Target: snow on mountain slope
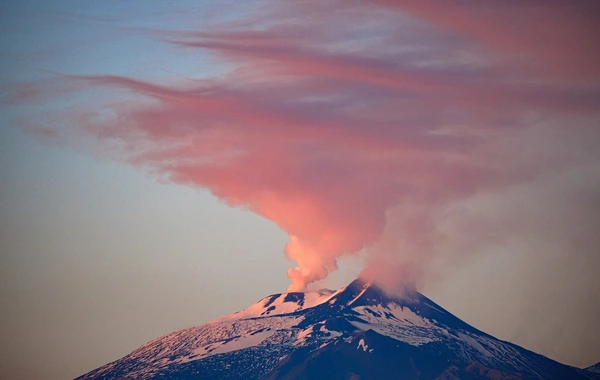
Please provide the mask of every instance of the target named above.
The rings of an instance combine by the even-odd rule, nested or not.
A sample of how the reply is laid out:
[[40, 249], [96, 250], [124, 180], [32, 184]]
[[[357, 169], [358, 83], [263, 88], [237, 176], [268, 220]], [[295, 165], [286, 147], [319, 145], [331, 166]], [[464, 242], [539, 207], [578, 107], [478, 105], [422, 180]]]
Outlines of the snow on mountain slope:
[[303, 292], [295, 292], [280, 294], [275, 294], [264, 298], [255, 304], [241, 311], [219, 318], [214, 322], [223, 322], [229, 320], [233, 320], [265, 316], [271, 316], [290, 313], [313, 307], [325, 301], [330, 298], [334, 291], [326, 289], [323, 289], [318, 291], [302, 293]]
[[[418, 292], [413, 292], [400, 297], [390, 297], [371, 283], [359, 279], [336, 292], [329, 291], [277, 294], [265, 298], [246, 309], [200, 326], [175, 332], [149, 342], [123, 358], [84, 375], [80, 379], [139, 379], [162, 378], [185, 379], [199, 378], [232, 379], [293, 378], [301, 371], [312, 371], [319, 368], [316, 363], [328, 363], [324, 358], [337, 358], [340, 372], [331, 376], [344, 376], [364, 370], [363, 377], [369, 378], [369, 366], [378, 363], [393, 371], [380, 375], [393, 378], [398, 376], [391, 364], [404, 360], [407, 366], [402, 374], [408, 378], [434, 378], [448, 371], [447, 379], [461, 372], [473, 378], [485, 378], [491, 369], [507, 378], [556, 379], [586, 379], [586, 375], [571, 368], [507, 342], [501, 341], [466, 324]], [[423, 363], [424, 368], [414, 369], [415, 363]]]

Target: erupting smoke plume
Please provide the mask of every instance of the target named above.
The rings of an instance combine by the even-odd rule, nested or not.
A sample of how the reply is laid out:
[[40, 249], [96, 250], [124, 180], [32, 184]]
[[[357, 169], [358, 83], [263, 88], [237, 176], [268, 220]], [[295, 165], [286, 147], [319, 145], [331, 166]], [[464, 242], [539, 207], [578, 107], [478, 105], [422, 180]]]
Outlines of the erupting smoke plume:
[[[481, 241], [507, 238], [489, 233], [507, 220], [469, 215], [469, 202], [488, 196], [499, 196], [520, 187], [546, 186], [556, 175], [598, 175], [599, 154], [600, 66], [598, 38], [599, 8], [595, 1], [488, 1], [484, 2], [398, 1], [340, 1], [278, 1], [256, 12], [252, 19], [227, 22], [200, 31], [145, 31], [151, 36], [184, 49], [208, 51], [219, 69], [205, 78], [174, 83], [156, 83], [120, 76], [65, 77], [16, 89], [14, 96], [24, 102], [62, 91], [65, 95], [93, 90], [94, 102], [81, 103], [44, 116], [44, 125], [26, 124], [60, 141], [76, 132], [85, 140], [90, 136], [118, 158], [152, 171], [169, 181], [206, 189], [233, 206], [244, 207], [273, 221], [290, 235], [284, 254], [297, 265], [289, 270], [290, 290], [301, 290], [335, 270], [340, 256], [366, 251], [370, 267], [405, 268], [401, 277], [418, 285], [428, 262], [439, 254], [463, 254]], [[585, 194], [598, 194], [598, 183], [577, 181]], [[581, 204], [578, 199], [571, 199], [574, 209]]]

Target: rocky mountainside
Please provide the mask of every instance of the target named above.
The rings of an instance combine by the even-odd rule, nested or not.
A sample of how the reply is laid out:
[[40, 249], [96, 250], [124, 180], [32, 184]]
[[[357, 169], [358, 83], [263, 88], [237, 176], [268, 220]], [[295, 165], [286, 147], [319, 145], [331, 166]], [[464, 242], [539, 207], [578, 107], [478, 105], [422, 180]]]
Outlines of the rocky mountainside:
[[373, 283], [358, 279], [336, 292], [324, 290], [318, 292], [274, 294], [246, 309], [200, 326], [175, 332], [149, 342], [123, 358], [83, 375], [80, 379], [561, 379], [600, 379], [599, 375], [590, 371], [567, 366], [513, 344], [495, 338], [468, 325], [416, 291], [407, 293], [400, 297], [387, 295]]
[[589, 367], [585, 368], [586, 370], [599, 375], [599, 379], [600, 377], [600, 362], [596, 363], [596, 364]]

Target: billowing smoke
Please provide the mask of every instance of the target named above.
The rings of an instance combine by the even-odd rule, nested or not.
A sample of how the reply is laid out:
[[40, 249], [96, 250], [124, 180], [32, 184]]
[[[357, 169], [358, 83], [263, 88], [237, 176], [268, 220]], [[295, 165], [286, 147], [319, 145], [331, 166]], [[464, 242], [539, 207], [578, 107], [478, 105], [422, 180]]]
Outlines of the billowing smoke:
[[[521, 187], [556, 186], [555, 176], [584, 176], [598, 171], [599, 157], [600, 64], [598, 38], [598, 6], [592, 1], [523, 2], [505, 1], [467, 2], [418, 1], [278, 1], [243, 20], [229, 21], [200, 31], [148, 31], [150, 36], [183, 49], [196, 49], [210, 54], [217, 68], [203, 79], [160, 84], [119, 76], [66, 77], [19, 92], [22, 101], [46, 94], [96, 91], [92, 99], [44, 118], [61, 126], [36, 126], [58, 140], [75, 132], [118, 158], [151, 171], [166, 180], [209, 190], [231, 206], [242, 207], [268, 218], [290, 234], [284, 254], [297, 265], [289, 270], [290, 290], [301, 290], [337, 269], [337, 260], [344, 255], [367, 252], [369, 270], [419, 286], [430, 262], [440, 255], [461, 256], [477, 251], [484, 242], [502, 243], [514, 229], [502, 228], [515, 213], [484, 215], [469, 208], [476, 200], [492, 196], [497, 200]], [[600, 194], [597, 181], [576, 181], [583, 194]], [[576, 210], [583, 204], [576, 198], [559, 202]], [[582, 241], [597, 233], [598, 224], [582, 231]], [[564, 233], [546, 239], [564, 239]], [[540, 206], [553, 211], [553, 203]]]

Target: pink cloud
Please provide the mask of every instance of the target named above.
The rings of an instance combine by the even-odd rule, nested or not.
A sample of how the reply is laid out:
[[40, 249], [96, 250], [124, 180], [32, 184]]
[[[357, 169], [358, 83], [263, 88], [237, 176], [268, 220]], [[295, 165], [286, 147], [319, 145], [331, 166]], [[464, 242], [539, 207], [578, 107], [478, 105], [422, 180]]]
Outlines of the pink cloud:
[[[435, 220], [449, 205], [485, 191], [498, 191], [567, 165], [572, 152], [556, 155], [553, 143], [546, 147], [543, 163], [520, 153], [520, 144], [534, 144], [544, 134], [564, 136], [565, 127], [538, 128], [550, 120], [564, 123], [584, 119], [579, 128], [588, 131], [589, 120], [597, 120], [600, 89], [581, 82], [584, 78], [598, 79], [596, 50], [584, 51], [589, 43], [589, 23], [580, 23], [579, 10], [565, 6], [493, 2], [472, 6], [457, 1], [447, 13], [435, 2], [379, 2], [382, 6], [358, 2], [337, 2], [336, 12], [318, 12], [307, 6], [275, 7], [278, 17], [273, 23], [264, 15], [244, 24], [228, 25], [201, 32], [157, 33], [161, 38], [179, 46], [209, 50], [230, 70], [223, 76], [188, 84], [154, 84], [122, 76], [69, 77], [63, 79], [82, 90], [100, 88], [125, 90], [130, 96], [128, 101], [93, 105], [85, 104], [60, 115], [77, 130], [102, 142], [121, 141], [120, 159], [151, 170], [174, 182], [207, 189], [231, 205], [249, 209], [273, 221], [291, 235], [284, 254], [298, 265], [290, 269], [291, 289], [300, 290], [336, 269], [338, 257], [364, 250], [391, 252], [418, 272], [435, 250]], [[53, 92], [46, 82], [38, 89], [25, 88], [20, 95], [25, 98]], [[558, 53], [561, 49], [571, 55], [568, 60]], [[582, 45], [570, 46], [573, 37]], [[389, 238], [398, 232], [403, 239]]]
[[515, 64], [520, 65], [535, 73], [540, 70], [547, 74], [570, 80], [587, 81], [591, 79], [597, 81], [600, 75], [600, 69], [597, 63], [600, 59], [600, 49], [597, 42], [597, 36], [599, 32], [598, 20], [600, 16], [600, 8], [595, 0], [559, 1], [490, 1], [474, 3], [469, 1], [457, 1], [450, 3], [440, 0], [411, 1], [381, 0], [373, 0], [373, 2], [409, 14], [438, 26], [477, 40], [500, 56], [504, 55], [515, 60]]

